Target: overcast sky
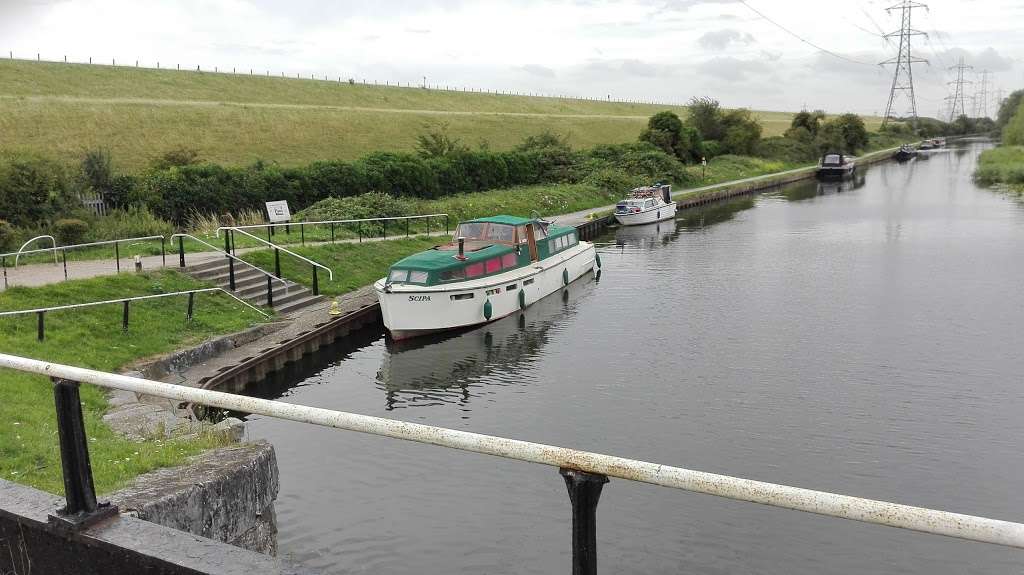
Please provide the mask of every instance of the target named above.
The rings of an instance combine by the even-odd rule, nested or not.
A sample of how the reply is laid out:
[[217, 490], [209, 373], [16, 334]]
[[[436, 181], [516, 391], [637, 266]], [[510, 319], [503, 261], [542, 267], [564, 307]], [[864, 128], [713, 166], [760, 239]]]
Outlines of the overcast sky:
[[[154, 64], [266, 70], [383, 81], [435, 84], [575, 95], [684, 101], [693, 96], [713, 96], [727, 105], [792, 111], [803, 107], [876, 114], [883, 112], [893, 69], [876, 65], [897, 51], [878, 34], [899, 29], [898, 13], [887, 14], [885, 8], [897, 0], [794, 1], [740, 0], [531, 1], [387, 0], [356, 2], [321, 0], [0, 0], [0, 49], [22, 57], [87, 60]], [[947, 69], [961, 56], [977, 70], [990, 69], [990, 94], [1024, 87], [1024, 0], [932, 0], [929, 11], [915, 10], [913, 25], [930, 36], [914, 38], [916, 54], [931, 62], [914, 67], [920, 114], [935, 116], [949, 90]], [[805, 39], [806, 44], [755, 13], [754, 9]], [[848, 59], [828, 55], [812, 44]]]

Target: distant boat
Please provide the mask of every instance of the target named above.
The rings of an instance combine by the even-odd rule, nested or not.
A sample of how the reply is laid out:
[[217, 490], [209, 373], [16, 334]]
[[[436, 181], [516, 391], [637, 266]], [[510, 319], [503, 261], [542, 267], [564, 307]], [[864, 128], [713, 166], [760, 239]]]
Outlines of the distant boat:
[[917, 149], [926, 151], [938, 148], [940, 146], [936, 140], [932, 139], [926, 139], [919, 145]]
[[631, 190], [630, 196], [617, 203], [614, 216], [621, 225], [634, 225], [647, 224], [674, 218], [676, 213], [677, 203], [671, 199], [671, 186], [657, 184], [649, 187], [641, 187]]
[[903, 144], [900, 148], [894, 155], [893, 157], [896, 161], [900, 162], [904, 162], [909, 160], [917, 156], [917, 150], [908, 144]]
[[841, 179], [851, 177], [854, 173], [856, 166], [854, 159], [841, 153], [835, 152], [828, 152], [823, 155], [819, 163], [816, 175], [819, 179]]

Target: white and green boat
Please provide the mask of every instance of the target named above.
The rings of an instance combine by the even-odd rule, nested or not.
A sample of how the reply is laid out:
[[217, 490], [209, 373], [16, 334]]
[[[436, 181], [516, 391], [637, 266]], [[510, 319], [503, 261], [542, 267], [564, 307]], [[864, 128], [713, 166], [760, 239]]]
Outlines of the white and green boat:
[[434, 332], [477, 325], [505, 317], [562, 288], [601, 265], [593, 244], [578, 240], [576, 228], [555, 225], [543, 220], [500, 215], [460, 223], [455, 232], [454, 241], [404, 258], [391, 266], [388, 276], [377, 281], [374, 285], [381, 307], [384, 323], [394, 339], [398, 340]]

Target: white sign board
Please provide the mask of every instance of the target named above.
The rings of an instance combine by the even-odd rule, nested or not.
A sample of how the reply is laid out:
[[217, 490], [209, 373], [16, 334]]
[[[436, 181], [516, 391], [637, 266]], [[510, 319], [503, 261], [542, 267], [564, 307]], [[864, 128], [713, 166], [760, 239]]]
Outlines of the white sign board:
[[272, 223], [288, 222], [292, 219], [287, 201], [280, 201], [266, 202], [266, 207], [269, 220]]

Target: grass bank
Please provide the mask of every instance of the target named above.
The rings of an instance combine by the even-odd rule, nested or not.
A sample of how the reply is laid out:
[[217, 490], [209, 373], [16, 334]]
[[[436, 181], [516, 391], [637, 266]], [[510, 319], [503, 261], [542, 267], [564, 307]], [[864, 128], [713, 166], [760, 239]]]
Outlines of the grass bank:
[[[203, 159], [225, 165], [246, 165], [261, 157], [284, 166], [300, 166], [315, 160], [353, 159], [374, 151], [411, 151], [425, 124], [448, 123], [450, 134], [470, 144], [486, 141], [495, 150], [509, 149], [527, 136], [547, 130], [567, 134], [572, 145], [580, 149], [600, 144], [635, 141], [651, 114], [668, 109], [685, 115], [684, 107], [491, 94], [444, 90], [351, 84], [345, 82], [188, 71], [0, 60], [0, 152], [14, 150], [46, 154], [71, 164], [80, 162], [82, 149], [109, 148], [121, 171], [138, 171], [169, 149], [185, 146], [198, 149]], [[789, 125], [792, 113], [757, 111], [766, 136], [781, 134]], [[869, 126], [877, 126], [877, 119], [868, 119]]]
[[974, 176], [975, 180], [980, 184], [984, 185], [1005, 184], [1007, 188], [1018, 193], [1024, 193], [1024, 146], [1002, 146], [981, 152], [978, 163]]
[[[112, 372], [137, 360], [197, 343], [211, 336], [242, 330], [263, 318], [227, 296], [199, 294], [196, 299], [195, 317], [189, 325], [185, 321], [185, 298], [168, 298], [132, 303], [129, 332], [121, 332], [121, 307], [113, 305], [49, 313], [46, 317], [46, 341], [36, 341], [36, 316], [0, 317], [0, 350], [7, 353]], [[45, 378], [0, 369], [0, 477], [55, 493], [63, 493], [59, 450], [51, 385]], [[81, 392], [92, 466], [98, 491], [112, 491], [136, 476], [154, 469], [181, 464], [186, 458], [217, 444], [212, 438], [189, 441], [177, 439], [133, 442], [116, 435], [101, 420], [107, 405], [103, 391], [91, 386], [83, 386]], [[172, 292], [205, 286], [171, 270], [140, 275], [128, 274], [68, 282], [36, 288], [14, 287], [0, 294], [0, 310], [25, 309], [130, 296]]]

